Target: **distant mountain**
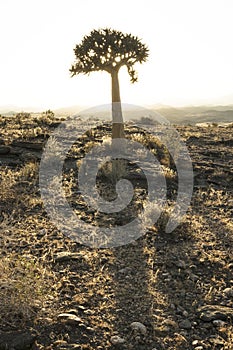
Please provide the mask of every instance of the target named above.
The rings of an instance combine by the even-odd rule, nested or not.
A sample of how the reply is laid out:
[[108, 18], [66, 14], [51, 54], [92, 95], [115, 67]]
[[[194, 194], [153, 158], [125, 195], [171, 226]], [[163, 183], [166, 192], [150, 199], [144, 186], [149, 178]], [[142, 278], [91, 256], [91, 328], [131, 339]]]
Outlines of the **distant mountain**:
[[[124, 121], [134, 120], [135, 121], [145, 117], [155, 121], [163, 123], [165, 119], [174, 124], [194, 124], [202, 122], [217, 123], [233, 122], [233, 105], [221, 106], [214, 106], [210, 105], [204, 106], [195, 106], [175, 107], [164, 105], [154, 105], [147, 107], [143, 107], [132, 105], [123, 104]], [[65, 115], [71, 115], [80, 114], [81, 117], [86, 118], [97, 118], [101, 120], [111, 120], [111, 105], [104, 105], [97, 107], [91, 108], [76, 106], [63, 108], [55, 111], [56, 114]]]
[[57, 109], [55, 109], [54, 112], [57, 116], [67, 116], [67, 115], [71, 116], [77, 114], [81, 111], [84, 111], [89, 108], [86, 106], [79, 106], [75, 105], [73, 106], [64, 107]]
[[[132, 120], [136, 121], [142, 118], [149, 118], [153, 121], [164, 122], [166, 119], [174, 124], [185, 124], [208, 123], [233, 123], [233, 104], [229, 105], [219, 105], [215, 106], [211, 105], [175, 107], [166, 105], [152, 105], [144, 108], [139, 106], [123, 104], [124, 118], [127, 121]], [[70, 106], [53, 110], [56, 116], [66, 116], [79, 115], [85, 118], [97, 118], [101, 120], [111, 120], [111, 105], [105, 105], [92, 108], [85, 106]], [[31, 107], [22, 107], [10, 105], [0, 107], [0, 114], [11, 115], [21, 112], [35, 113], [39, 113], [46, 110], [46, 109]]]
[[40, 107], [29, 107], [31, 106], [25, 107], [13, 105], [6, 105], [4, 106], [0, 106], [0, 114], [5, 115], [11, 115], [22, 112], [33, 113], [38, 113], [44, 111], [42, 110], [45, 110]]
[[192, 106], [178, 107], [176, 108], [168, 106], [164, 106], [154, 109], [158, 113], [159, 113], [167, 119], [172, 123], [179, 124], [193, 124], [203, 122], [207, 122], [211, 123], [215, 122], [219, 123], [220, 122], [233, 122], [233, 105], [221, 106], [214, 106], [210, 105], [208, 106]]

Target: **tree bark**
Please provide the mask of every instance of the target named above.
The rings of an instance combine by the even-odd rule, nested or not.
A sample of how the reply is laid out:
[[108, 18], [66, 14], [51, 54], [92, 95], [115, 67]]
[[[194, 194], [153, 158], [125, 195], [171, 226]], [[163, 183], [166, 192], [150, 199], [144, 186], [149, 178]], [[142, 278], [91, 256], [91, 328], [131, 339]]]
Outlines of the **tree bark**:
[[120, 95], [119, 81], [118, 76], [118, 70], [114, 70], [111, 72], [112, 90], [112, 123], [113, 121], [112, 130], [112, 139], [119, 138], [123, 138], [125, 137], [124, 132], [124, 127], [122, 111]]

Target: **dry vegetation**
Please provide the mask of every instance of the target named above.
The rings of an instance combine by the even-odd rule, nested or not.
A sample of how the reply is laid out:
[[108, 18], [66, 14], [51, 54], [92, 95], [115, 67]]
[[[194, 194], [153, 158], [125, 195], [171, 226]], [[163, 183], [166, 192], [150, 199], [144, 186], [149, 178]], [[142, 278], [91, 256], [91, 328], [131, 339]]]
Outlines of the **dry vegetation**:
[[[221, 128], [217, 126], [205, 128], [187, 126], [177, 128], [188, 146], [193, 163], [195, 178], [195, 185], [192, 201], [184, 222], [171, 234], [165, 234], [164, 227], [167, 219], [165, 215], [142, 237], [128, 245], [110, 249], [92, 249], [81, 245], [62, 235], [50, 221], [43, 206], [38, 185], [38, 174], [40, 150], [27, 152], [17, 149], [17, 154], [0, 154], [0, 190], [1, 194], [0, 213], [0, 349], [9, 348], [23, 350], [27, 348], [26, 340], [28, 334], [32, 334], [32, 349], [91, 349], [180, 350], [190, 349], [231, 350], [233, 341], [233, 251], [233, 226], [232, 219], [233, 199], [232, 128]], [[0, 117], [0, 143], [12, 148], [15, 141], [44, 142], [58, 122], [52, 115], [44, 115], [34, 118], [22, 115], [15, 119]], [[77, 192], [75, 177], [80, 157], [75, 159], [76, 168], [72, 170], [72, 155], [81, 155], [95, 142], [99, 142], [103, 135], [111, 131], [107, 123], [104, 128], [96, 130], [77, 143], [69, 155], [64, 172], [64, 187], [70, 202], [77, 214], [85, 220], [93, 222], [104, 219], [87, 207]], [[151, 139], [128, 127], [128, 135], [143, 143], [155, 153], [163, 165], [169, 187], [169, 196], [173, 201], [177, 189], [174, 165], [163, 146]], [[205, 305], [228, 307], [232, 314], [218, 314], [215, 319], [204, 320], [198, 309]], [[146, 326], [146, 334], [130, 329], [131, 322], [140, 322]], [[110, 338], [116, 334], [125, 340], [124, 344], [113, 345]], [[17, 343], [15, 338], [24, 331], [24, 341]], [[61, 313], [68, 313], [75, 318], [68, 319]], [[142, 181], [142, 194], [147, 190]]]

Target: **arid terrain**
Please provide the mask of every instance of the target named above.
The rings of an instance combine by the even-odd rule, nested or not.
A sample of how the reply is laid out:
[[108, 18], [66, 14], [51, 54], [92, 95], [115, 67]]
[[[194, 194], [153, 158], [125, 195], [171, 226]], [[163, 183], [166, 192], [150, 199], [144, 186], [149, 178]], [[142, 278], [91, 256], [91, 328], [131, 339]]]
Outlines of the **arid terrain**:
[[[113, 248], [96, 249], [87, 247], [64, 236], [50, 220], [42, 202], [39, 186], [39, 163], [46, 141], [60, 121], [49, 112], [36, 117], [21, 113], [14, 117], [0, 116], [0, 189], [1, 193], [0, 214], [0, 349], [22, 350], [27, 349], [66, 349], [111, 350], [115, 349], [156, 350], [229, 350], [233, 349], [233, 170], [233, 126], [221, 127], [216, 124], [207, 127], [195, 126], [177, 126], [178, 131], [187, 145], [193, 165], [194, 175], [194, 187], [192, 199], [186, 216], [181, 224], [171, 233], [165, 233], [166, 212], [153, 226], [149, 227], [146, 234], [129, 244]], [[111, 125], [104, 122], [102, 127], [85, 133], [70, 152], [65, 163], [63, 185], [70, 203], [79, 217], [88, 222], [100, 222], [103, 218], [86, 206], [78, 191], [76, 178], [79, 162], [95, 143], [101, 144], [103, 138], [111, 134]], [[176, 168], [166, 149], [130, 123], [126, 128], [126, 136], [140, 141], [157, 156], [163, 167], [167, 182], [169, 202], [175, 200], [177, 188]], [[146, 193], [145, 181], [135, 177], [136, 193]], [[138, 211], [144, 199], [143, 195], [136, 198]]]

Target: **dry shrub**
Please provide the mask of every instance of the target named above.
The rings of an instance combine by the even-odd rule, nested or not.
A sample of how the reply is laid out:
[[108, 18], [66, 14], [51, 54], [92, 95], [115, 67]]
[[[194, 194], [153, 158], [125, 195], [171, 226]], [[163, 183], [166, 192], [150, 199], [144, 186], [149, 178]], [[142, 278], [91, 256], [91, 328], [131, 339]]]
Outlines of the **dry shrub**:
[[161, 164], [167, 167], [174, 167], [174, 162], [166, 146], [156, 137], [155, 136], [148, 133], [135, 133], [129, 136], [134, 141], [140, 143], [140, 144], [145, 146], [158, 160]]
[[0, 328], [4, 329], [5, 327], [9, 328], [21, 327], [33, 321], [42, 310], [48, 299], [52, 299], [53, 290], [51, 290], [54, 280], [53, 274], [38, 261], [34, 258], [29, 256], [19, 256], [13, 253], [11, 253], [1, 259], [0, 264]]

